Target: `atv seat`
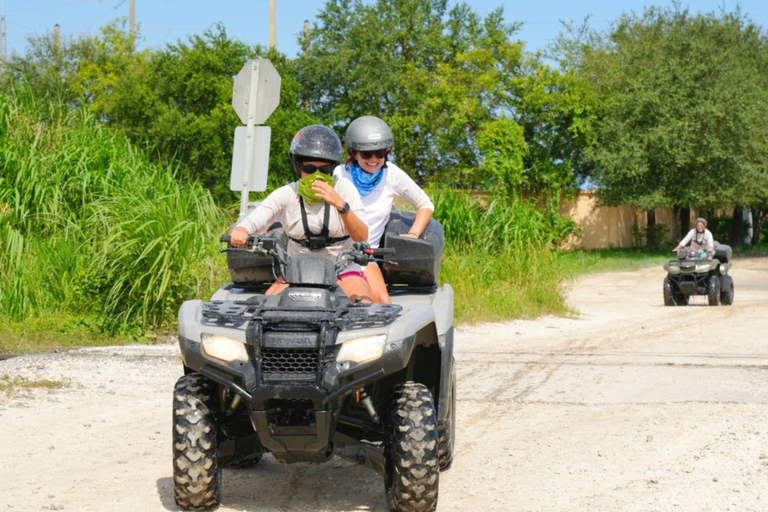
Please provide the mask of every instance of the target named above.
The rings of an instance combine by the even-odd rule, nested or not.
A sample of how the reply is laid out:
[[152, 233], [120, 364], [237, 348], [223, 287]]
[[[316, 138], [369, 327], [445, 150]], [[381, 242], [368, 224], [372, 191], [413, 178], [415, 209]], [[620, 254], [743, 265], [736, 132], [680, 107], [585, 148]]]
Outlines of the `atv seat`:
[[394, 249], [396, 253], [383, 257], [387, 260], [397, 263], [397, 266], [386, 263], [382, 264], [382, 271], [386, 284], [391, 287], [425, 287], [432, 288], [437, 286], [444, 245], [444, 239], [442, 226], [437, 220], [431, 219], [419, 239], [398, 236], [402, 233], [407, 233], [415, 220], [416, 211], [393, 210], [383, 233], [381, 247]]
[[720, 261], [721, 264], [725, 264], [731, 261], [732, 257], [732, 248], [728, 245], [719, 243], [715, 241], [714, 244], [715, 253], [714, 254], [714, 258]]
[[[227, 263], [232, 281], [235, 285], [242, 286], [255, 286], [274, 283], [275, 279], [273, 272], [274, 257], [240, 251], [227, 252]], [[279, 244], [287, 251], [288, 237], [280, 224], [276, 223], [267, 233], [276, 237]]]

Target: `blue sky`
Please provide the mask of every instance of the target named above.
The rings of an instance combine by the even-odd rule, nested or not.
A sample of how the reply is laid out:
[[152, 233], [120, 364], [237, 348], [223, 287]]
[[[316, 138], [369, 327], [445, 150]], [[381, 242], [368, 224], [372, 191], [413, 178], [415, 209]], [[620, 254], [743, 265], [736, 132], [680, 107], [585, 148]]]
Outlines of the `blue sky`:
[[[141, 47], [160, 47], [184, 38], [189, 34], [201, 34], [215, 22], [222, 22], [227, 29], [229, 36], [249, 44], [267, 45], [269, 41], [269, 0], [135, 0], [136, 18], [143, 41], [139, 43]], [[639, 13], [648, 5], [671, 6], [670, 0], [652, 2], [640, 0], [547, 0], [527, 1], [473, 0], [468, 2], [479, 13], [484, 15], [496, 7], [503, 6], [506, 20], [525, 22], [517, 37], [526, 43], [526, 49], [533, 51], [553, 40], [562, 29], [561, 20], [581, 22], [586, 16], [590, 16], [589, 26], [602, 31], [623, 13], [633, 11]], [[2, 10], [6, 16], [8, 54], [24, 52], [27, 36], [51, 31], [58, 22], [64, 37], [97, 32], [100, 27], [115, 18], [129, 15], [129, 0], [0, 0]], [[298, 51], [297, 37], [303, 30], [304, 19], [313, 22], [324, 1], [276, 0], [277, 48], [290, 57], [295, 57]], [[719, 12], [721, 6], [732, 12], [738, 3], [751, 20], [763, 27], [768, 27], [768, 2], [764, 0], [699, 0], [695, 2], [680, 2], [692, 11]], [[449, 6], [457, 3], [451, 0]]]

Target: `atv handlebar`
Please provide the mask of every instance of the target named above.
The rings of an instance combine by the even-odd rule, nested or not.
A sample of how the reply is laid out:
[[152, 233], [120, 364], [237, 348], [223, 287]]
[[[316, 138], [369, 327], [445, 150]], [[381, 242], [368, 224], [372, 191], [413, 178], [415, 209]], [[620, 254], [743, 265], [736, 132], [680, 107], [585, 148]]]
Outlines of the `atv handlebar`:
[[353, 263], [363, 266], [375, 261], [382, 261], [394, 265], [398, 263], [381, 259], [376, 257], [395, 253], [395, 250], [391, 248], [371, 248], [367, 242], [355, 242], [351, 248], [341, 252], [337, 258], [336, 265], [337, 271], [341, 272], [343, 268]]
[[[231, 236], [227, 235], [220, 236], [220, 241], [229, 244], [226, 248], [220, 249], [220, 252], [231, 252], [244, 251], [273, 257], [278, 264], [281, 276], [285, 277], [285, 268], [288, 260], [287, 253], [278, 242], [276, 237], [269, 234], [249, 235], [245, 247], [237, 247], [231, 246]], [[355, 242], [350, 248], [343, 251], [337, 256], [335, 267], [337, 274], [341, 274], [346, 267], [353, 263], [364, 266], [372, 262], [380, 261], [397, 267], [397, 262], [386, 260], [380, 257], [396, 253], [394, 248], [371, 248], [367, 242]]]
[[239, 251], [255, 252], [266, 255], [272, 254], [274, 252], [278, 253], [283, 252], [275, 237], [271, 235], [264, 234], [262, 235], [249, 235], [245, 247], [237, 247], [231, 246], [231, 236], [227, 235], [220, 236], [220, 241], [228, 244], [228, 248], [220, 249], [220, 252]]

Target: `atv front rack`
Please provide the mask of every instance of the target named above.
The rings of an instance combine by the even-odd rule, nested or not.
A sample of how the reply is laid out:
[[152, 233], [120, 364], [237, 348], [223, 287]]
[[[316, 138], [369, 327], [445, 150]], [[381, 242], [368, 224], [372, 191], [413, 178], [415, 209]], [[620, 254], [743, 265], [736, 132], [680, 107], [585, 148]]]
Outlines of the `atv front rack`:
[[389, 325], [395, 320], [402, 310], [402, 306], [394, 304], [348, 304], [335, 308], [280, 307], [271, 307], [264, 304], [264, 299], [257, 302], [252, 299], [248, 301], [211, 301], [203, 303], [202, 316], [206, 319], [236, 322], [245, 322], [256, 320], [266, 323], [287, 323], [296, 322], [314, 324], [324, 323], [328, 325], [342, 329], [356, 329]]

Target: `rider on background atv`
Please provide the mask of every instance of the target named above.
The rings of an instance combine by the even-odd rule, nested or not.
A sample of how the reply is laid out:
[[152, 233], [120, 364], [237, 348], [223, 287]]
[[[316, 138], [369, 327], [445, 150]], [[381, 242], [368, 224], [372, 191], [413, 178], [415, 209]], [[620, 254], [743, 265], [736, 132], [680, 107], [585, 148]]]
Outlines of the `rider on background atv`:
[[705, 250], [711, 253], [714, 253], [714, 239], [712, 234], [706, 227], [707, 223], [706, 219], [700, 217], [696, 219], [696, 227], [690, 230], [687, 234], [673, 250], [676, 251], [687, 245], [690, 241], [692, 248], [698, 252]]
[[[366, 241], [368, 237], [365, 210], [355, 186], [347, 179], [333, 179], [332, 172], [342, 159], [342, 145], [337, 135], [329, 128], [317, 124], [302, 128], [295, 136], [290, 147], [290, 160], [299, 180], [275, 190], [231, 232], [231, 244], [236, 247], [245, 247], [249, 235], [263, 232], [276, 222], [281, 222], [289, 238], [288, 256], [306, 252], [319, 252], [335, 262], [337, 256], [355, 242]], [[352, 264], [339, 278], [339, 285], [353, 301], [358, 297], [364, 302], [371, 302], [372, 293], [361, 266]], [[276, 283], [266, 294], [279, 294], [288, 286], [284, 283]]]

